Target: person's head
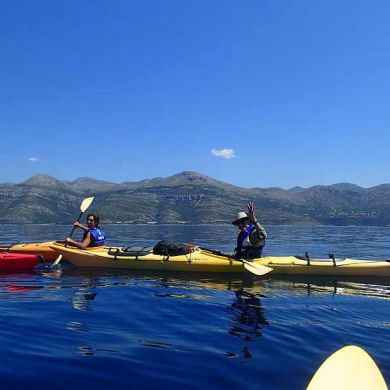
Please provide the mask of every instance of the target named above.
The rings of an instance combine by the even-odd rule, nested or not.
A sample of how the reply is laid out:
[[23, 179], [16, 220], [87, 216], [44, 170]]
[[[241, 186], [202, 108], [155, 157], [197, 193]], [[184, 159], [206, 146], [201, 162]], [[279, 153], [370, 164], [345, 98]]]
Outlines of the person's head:
[[236, 226], [241, 230], [244, 230], [250, 224], [250, 220], [246, 212], [239, 212], [237, 215], [236, 219], [231, 223]]
[[100, 220], [99, 216], [93, 213], [91, 213], [87, 215], [87, 224], [89, 228], [94, 228], [98, 227]]

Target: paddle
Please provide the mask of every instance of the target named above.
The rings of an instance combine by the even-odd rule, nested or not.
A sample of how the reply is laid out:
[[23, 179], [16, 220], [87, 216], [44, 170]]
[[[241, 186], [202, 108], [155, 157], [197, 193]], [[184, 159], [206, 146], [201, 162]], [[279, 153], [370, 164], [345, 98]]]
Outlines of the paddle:
[[243, 259], [238, 259], [230, 255], [226, 254], [223, 253], [218, 250], [215, 250], [203, 247], [199, 247], [201, 250], [221, 256], [226, 257], [230, 259], [242, 262], [244, 264], [244, 268], [248, 271], [259, 276], [261, 276], [273, 271], [273, 269], [269, 267], [251, 262]]
[[387, 385], [379, 369], [374, 361], [364, 349], [353, 345], [349, 345], [340, 349], [327, 358], [316, 372], [308, 385], [307, 390], [351, 390], [364, 389], [387, 390]]
[[[82, 202], [80, 206], [80, 214], [77, 220], [78, 223], [80, 221], [83, 214], [88, 208], [90, 206], [94, 199], [94, 197], [88, 197], [90, 198], [85, 198]], [[58, 257], [51, 266], [51, 268], [56, 267], [54, 266], [58, 265], [62, 258], [62, 255], [59, 255]], [[74, 225], [70, 233], [69, 237], [73, 237], [72, 236], [76, 228]]]

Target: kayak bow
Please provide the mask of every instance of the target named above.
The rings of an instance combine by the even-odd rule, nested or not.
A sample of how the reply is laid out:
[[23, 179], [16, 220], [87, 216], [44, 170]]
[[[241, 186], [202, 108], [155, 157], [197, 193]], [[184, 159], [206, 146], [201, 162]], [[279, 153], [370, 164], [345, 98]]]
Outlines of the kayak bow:
[[308, 385], [307, 390], [326, 390], [330, 389], [335, 390], [387, 390], [387, 385], [379, 369], [374, 361], [366, 351], [359, 347], [351, 345], [340, 349], [327, 358], [317, 371]]
[[2, 244], [0, 246], [0, 250], [11, 253], [33, 254], [42, 257], [45, 261], [52, 262], [58, 257], [58, 253], [50, 247], [54, 244], [54, 241], [50, 241], [48, 242], [32, 242], [24, 243]]

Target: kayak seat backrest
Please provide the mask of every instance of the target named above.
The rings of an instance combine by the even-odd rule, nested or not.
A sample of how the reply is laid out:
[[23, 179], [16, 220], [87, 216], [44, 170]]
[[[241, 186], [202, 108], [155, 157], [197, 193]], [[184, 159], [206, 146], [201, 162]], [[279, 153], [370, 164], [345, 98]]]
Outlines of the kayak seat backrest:
[[152, 253], [153, 249], [153, 247], [123, 247], [125, 248], [121, 248], [121, 250], [116, 249], [112, 249], [110, 248], [108, 252], [109, 255], [120, 256], [135, 257], [148, 255], [148, 254]]

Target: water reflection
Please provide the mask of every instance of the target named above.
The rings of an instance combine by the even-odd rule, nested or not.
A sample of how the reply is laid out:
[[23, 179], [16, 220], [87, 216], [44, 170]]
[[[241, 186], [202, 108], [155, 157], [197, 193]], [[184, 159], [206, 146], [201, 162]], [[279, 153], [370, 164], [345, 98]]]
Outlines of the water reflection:
[[250, 343], [256, 340], [260, 336], [262, 336], [261, 330], [265, 325], [270, 325], [265, 316], [264, 311], [259, 298], [259, 294], [255, 294], [242, 289], [234, 292], [236, 298], [230, 306], [234, 313], [233, 324], [229, 331], [230, 335], [241, 338], [245, 343], [242, 350], [244, 358], [251, 358], [252, 354], [249, 347]]
[[80, 290], [75, 292], [71, 299], [73, 307], [75, 310], [86, 311], [92, 311], [93, 309], [89, 301], [94, 300], [97, 294], [96, 292], [85, 292], [85, 289], [80, 288]]
[[341, 277], [287, 275], [269, 275], [265, 278], [258, 278], [250, 274], [237, 275], [182, 273], [171, 273], [164, 271], [144, 271], [81, 269], [73, 268], [55, 272], [46, 273], [0, 274], [0, 298], [7, 298], [12, 294], [34, 293], [38, 294], [47, 293], [39, 298], [56, 299], [55, 291], [68, 289], [73, 290], [70, 297], [75, 310], [92, 310], [91, 303], [97, 295], [97, 290], [104, 287], [125, 286], [148, 286], [169, 290], [156, 292], [153, 295], [160, 298], [181, 298], [204, 299], [210, 298], [206, 291], [217, 291], [230, 290], [235, 292], [236, 300], [232, 307], [237, 309], [241, 308], [246, 312], [256, 304], [260, 305], [259, 298], [259, 290], [267, 288], [306, 293], [304, 295], [317, 294], [336, 294], [369, 296], [386, 299], [390, 299], [390, 278]]
[[385, 299], [390, 299], [390, 278], [372, 277], [373, 278], [362, 277], [338, 277], [316, 276], [282, 275], [273, 275], [269, 278], [269, 282], [274, 284], [274, 288], [280, 288], [288, 290], [301, 291], [308, 295], [314, 294], [349, 295], [380, 298]]
[[161, 288], [173, 288], [222, 290], [238, 290], [244, 288], [250, 288], [259, 285], [260, 280], [255, 278], [250, 274], [236, 274], [195, 273], [160, 271], [134, 270], [108, 269], [99, 269], [75, 268], [64, 271], [63, 276], [67, 278], [71, 278], [75, 281], [78, 280], [86, 287], [104, 287], [120, 285], [150, 285]]
[[[72, 269], [64, 274], [73, 279], [82, 278], [82, 284], [72, 296], [73, 307], [77, 310], [93, 310], [90, 303], [98, 296], [98, 290], [104, 287], [125, 286], [140, 286], [154, 289], [158, 287], [158, 291], [153, 291], [153, 296], [157, 298], [169, 299], [202, 300], [221, 300], [220, 295], [216, 295], [212, 292], [221, 291], [230, 291], [229, 297], [222, 300], [227, 301], [226, 308], [228, 312], [226, 319], [227, 331], [230, 336], [241, 339], [244, 344], [241, 350], [243, 357], [248, 358], [253, 356], [250, 346], [258, 337], [262, 336], [262, 329], [269, 324], [261, 304], [261, 298], [266, 297], [260, 293], [262, 286], [262, 280], [250, 275], [229, 275], [172, 273], [151, 271], [102, 270]], [[142, 340], [143, 346], [165, 348], [174, 346], [168, 343], [156, 340]], [[239, 356], [234, 352], [227, 352], [225, 356], [232, 357]], [[71, 328], [80, 332], [80, 326], [72, 323]]]
[[75, 321], [71, 321], [66, 324], [66, 329], [77, 332], [85, 332], [89, 331], [89, 326], [80, 322]]
[[87, 311], [93, 311], [92, 305], [89, 303], [94, 300], [97, 295], [97, 291], [96, 290], [99, 283], [99, 279], [95, 278], [88, 278], [84, 279], [80, 287], [78, 287], [76, 291], [72, 294], [71, 299], [74, 310]]
[[261, 306], [260, 300], [256, 295], [243, 290], [234, 291], [236, 298], [231, 306], [235, 313], [235, 317], [234, 321], [238, 324], [234, 326], [230, 329], [229, 334], [243, 338], [246, 341], [253, 341], [254, 337], [262, 336], [260, 329], [265, 325], [269, 325], [269, 324], [264, 315], [264, 310]]
[[[75, 310], [88, 311], [94, 310], [91, 304], [98, 296], [98, 291], [105, 287], [139, 286], [145, 288], [159, 289], [151, 293], [158, 299], [212, 300], [224, 298], [228, 315], [225, 317], [227, 334], [239, 340], [241, 344], [237, 350], [231, 349], [234, 344], [229, 342], [224, 354], [227, 358], [235, 358], [241, 356], [245, 359], [252, 358], [258, 354], [258, 348], [254, 345], [263, 334], [265, 327], [272, 326], [272, 321], [268, 321], [262, 301], [275, 291], [290, 296], [300, 294], [306, 296], [323, 294], [330, 295], [334, 294], [368, 296], [386, 299], [390, 299], [389, 281], [381, 279], [353, 278], [339, 277], [339, 278], [295, 276], [273, 276], [266, 279], [259, 279], [250, 275], [217, 275], [173, 273], [149, 271], [100, 270], [75, 269], [66, 272], [64, 276], [71, 277], [74, 281], [79, 279], [77, 291], [72, 294], [72, 303]], [[168, 349], [187, 349], [186, 345], [179, 346], [159, 340], [147, 339], [142, 339], [142, 345], [149, 347]], [[78, 332], [85, 332], [89, 330], [85, 325], [77, 323], [68, 324], [68, 328]], [[230, 291], [230, 297], [215, 295], [214, 291]], [[92, 349], [83, 347], [83, 354], [90, 355], [94, 353]]]
[[95, 348], [91, 346], [86, 346], [88, 345], [84, 346], [79, 346], [77, 352], [77, 354], [79, 354], [83, 356], [92, 356], [96, 354], [97, 352], [112, 353], [118, 353], [118, 350], [114, 349], [104, 348]]
[[[202, 299], [208, 297], [207, 291], [217, 290], [215, 291], [231, 290], [235, 292], [236, 298], [235, 305], [244, 309], [246, 304], [250, 307], [255, 304], [256, 300], [264, 296], [258, 292], [265, 288], [300, 291], [307, 295], [314, 294], [343, 294], [369, 296], [390, 299], [390, 278], [385, 278], [309, 276], [293, 275], [269, 275], [265, 278], [258, 278], [250, 274], [235, 275], [223, 274], [170, 273], [166, 271], [124, 270], [111, 270], [77, 269], [65, 270], [64, 277], [68, 279], [77, 280], [80, 285], [78, 292], [74, 294], [74, 300], [79, 303], [86, 304], [95, 298], [98, 288], [117, 286], [149, 286], [164, 289], [170, 289], [166, 292], [155, 292], [154, 296], [162, 298], [185, 298]], [[65, 285], [56, 288], [70, 287]], [[47, 286], [41, 288], [55, 288]], [[174, 289], [181, 291], [172, 291]]]

